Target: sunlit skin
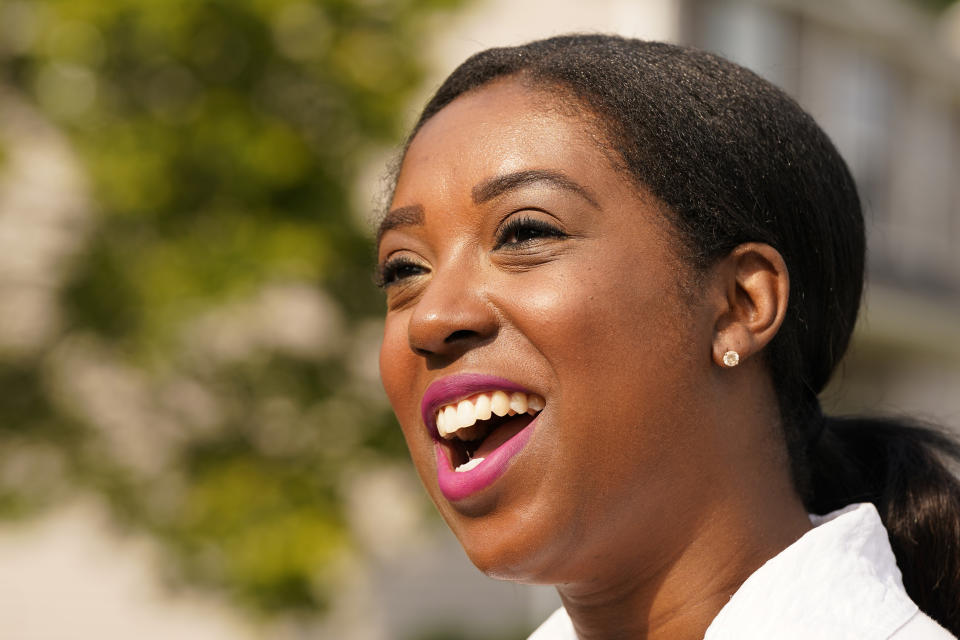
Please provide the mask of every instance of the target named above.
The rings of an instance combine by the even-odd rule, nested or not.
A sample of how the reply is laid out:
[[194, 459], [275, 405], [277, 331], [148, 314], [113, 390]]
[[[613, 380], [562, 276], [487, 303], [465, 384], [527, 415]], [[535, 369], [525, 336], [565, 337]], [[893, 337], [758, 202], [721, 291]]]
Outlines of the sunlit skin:
[[[780, 326], [786, 307], [789, 277], [779, 253], [764, 244], [743, 244], [699, 279], [685, 263], [660, 204], [613, 168], [596, 129], [569, 109], [549, 108], [557, 98], [507, 78], [460, 97], [432, 118], [416, 135], [402, 163], [389, 220], [378, 247], [380, 265], [402, 266], [388, 271], [386, 324], [380, 362], [382, 379], [423, 484], [475, 565], [490, 576], [521, 582], [555, 584], [581, 638], [700, 638], [714, 616], [748, 575], [811, 527], [790, 480], [775, 398], [761, 352]], [[496, 483], [462, 501], [449, 502], [438, 488], [434, 443], [420, 416], [420, 402], [428, 385], [441, 377], [465, 372], [491, 374], [512, 380], [547, 399], [531, 439]], [[739, 367], [722, 367], [722, 354], [732, 348], [741, 354]]]

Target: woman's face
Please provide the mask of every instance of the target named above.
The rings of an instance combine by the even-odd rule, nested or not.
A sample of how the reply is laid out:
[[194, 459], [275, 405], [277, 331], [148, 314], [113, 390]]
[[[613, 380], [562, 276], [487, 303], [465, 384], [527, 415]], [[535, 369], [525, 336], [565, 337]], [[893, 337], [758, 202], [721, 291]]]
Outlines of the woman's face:
[[[613, 168], [590, 121], [551, 106], [557, 97], [534, 91], [513, 80], [501, 80], [457, 99], [428, 121], [411, 143], [402, 165], [390, 212], [383, 225], [378, 255], [387, 294], [387, 315], [380, 363], [383, 382], [425, 488], [477, 567], [494, 576], [530, 582], [567, 582], [669, 555], [703, 517], [714, 469], [720, 466], [708, 416], [720, 400], [709, 396], [714, 313], [680, 289], [688, 274], [655, 199], [642, 193]], [[498, 390], [528, 402], [527, 414], [497, 416]], [[444, 432], [478, 420], [467, 432], [448, 440], [438, 434], [437, 413]]]

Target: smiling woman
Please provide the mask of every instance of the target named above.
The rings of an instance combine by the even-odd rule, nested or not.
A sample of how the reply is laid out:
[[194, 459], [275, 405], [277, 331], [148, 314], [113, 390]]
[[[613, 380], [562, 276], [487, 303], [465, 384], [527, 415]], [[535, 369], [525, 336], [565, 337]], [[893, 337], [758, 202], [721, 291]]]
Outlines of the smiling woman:
[[477, 54], [454, 71], [427, 106], [406, 145], [391, 204], [378, 232], [379, 278], [388, 300], [380, 373], [420, 476], [440, 512], [476, 565], [489, 575], [518, 582], [556, 584], [564, 606], [535, 633], [534, 638], [948, 638], [960, 628], [960, 487], [936, 456], [959, 454], [956, 444], [935, 431], [878, 420], [824, 418], [816, 398], [845, 349], [857, 315], [863, 278], [863, 223], [855, 188], [843, 162], [820, 129], [783, 93], [749, 72], [706, 52], [604, 36], [569, 36]]

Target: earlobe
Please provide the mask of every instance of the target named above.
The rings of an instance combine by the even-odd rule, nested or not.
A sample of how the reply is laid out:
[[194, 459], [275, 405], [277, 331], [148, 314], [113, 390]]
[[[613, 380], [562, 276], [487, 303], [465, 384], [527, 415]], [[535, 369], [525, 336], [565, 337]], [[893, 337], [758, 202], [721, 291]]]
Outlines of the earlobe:
[[747, 243], [737, 246], [718, 266], [718, 274], [723, 280], [722, 285], [724, 293], [723, 308], [716, 320], [712, 353], [714, 362], [720, 367], [732, 368], [761, 351], [774, 337], [782, 324], [787, 309], [789, 294], [789, 274], [784, 260], [779, 252], [771, 246], [763, 243]]

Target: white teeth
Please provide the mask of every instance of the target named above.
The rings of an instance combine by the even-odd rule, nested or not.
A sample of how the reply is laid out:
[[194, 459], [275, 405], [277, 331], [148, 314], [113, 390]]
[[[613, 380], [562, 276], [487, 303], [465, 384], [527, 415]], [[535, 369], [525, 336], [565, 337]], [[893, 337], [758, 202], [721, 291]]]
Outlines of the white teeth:
[[460, 428], [472, 426], [476, 421], [473, 403], [468, 400], [462, 400], [457, 406], [457, 427]]
[[533, 416], [545, 407], [545, 401], [541, 396], [519, 392], [508, 393], [501, 390], [484, 393], [445, 406], [438, 410], [436, 421], [437, 430], [441, 437], [448, 438], [455, 436], [461, 440], [474, 440], [482, 437], [488, 432], [488, 426], [475, 423], [491, 419], [495, 415], [500, 417], [527, 413]]
[[527, 396], [523, 393], [515, 392], [510, 395], [509, 405], [511, 410], [519, 414], [525, 413], [528, 405], [527, 400]]
[[533, 410], [537, 412], [541, 411], [545, 406], [545, 402], [543, 398], [534, 394], [532, 394], [527, 397], [528, 401], [528, 408]]
[[457, 409], [453, 405], [449, 405], [443, 409], [446, 431], [448, 435], [456, 431], [459, 426], [457, 420]]
[[474, 458], [463, 464], [455, 468], [455, 472], [466, 472], [472, 470], [486, 459], [482, 457]]
[[501, 417], [507, 415], [509, 408], [509, 397], [504, 391], [496, 391], [492, 394], [491, 403], [492, 412]]
[[475, 405], [475, 415], [477, 420], [487, 420], [491, 418], [491, 404], [492, 404], [490, 396], [486, 394], [481, 394], [476, 398]]
[[442, 410], [438, 412], [436, 420], [437, 430], [441, 436], [445, 436], [449, 433], [446, 429], [445, 418], [445, 412]]

